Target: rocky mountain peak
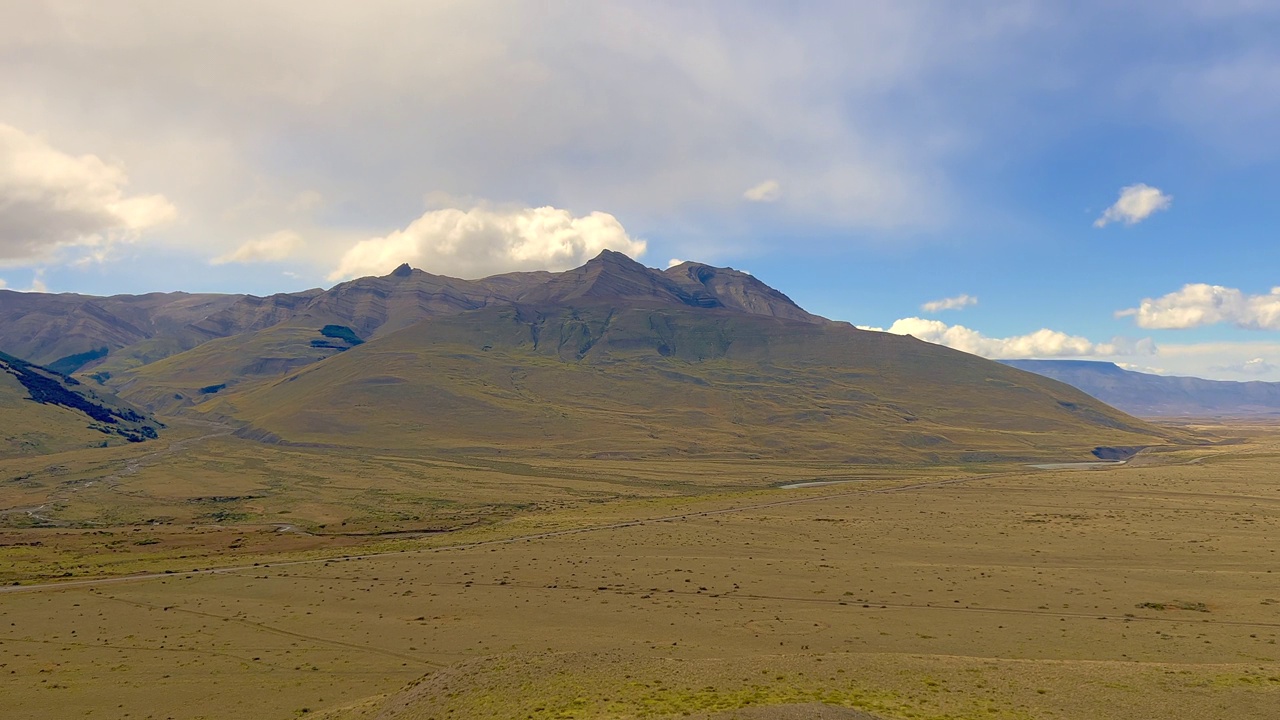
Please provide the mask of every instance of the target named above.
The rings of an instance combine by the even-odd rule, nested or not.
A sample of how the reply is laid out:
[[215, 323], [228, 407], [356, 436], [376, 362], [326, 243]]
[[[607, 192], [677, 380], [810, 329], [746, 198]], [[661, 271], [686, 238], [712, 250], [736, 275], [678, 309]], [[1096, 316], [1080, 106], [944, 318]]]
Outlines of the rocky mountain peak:
[[692, 296], [699, 299], [699, 304], [705, 306], [709, 299], [714, 300], [716, 306], [755, 314], [766, 315], [808, 322], [821, 322], [823, 319], [804, 310], [787, 296], [747, 273], [729, 268], [720, 268], [696, 262], [684, 262], [667, 269], [663, 274]]

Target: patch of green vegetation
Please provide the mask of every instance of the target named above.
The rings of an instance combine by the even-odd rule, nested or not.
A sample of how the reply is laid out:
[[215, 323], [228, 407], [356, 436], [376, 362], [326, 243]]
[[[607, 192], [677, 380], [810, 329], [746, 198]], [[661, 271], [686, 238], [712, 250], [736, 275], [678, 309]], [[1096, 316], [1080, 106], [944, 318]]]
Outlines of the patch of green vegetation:
[[214, 522], [218, 524], [237, 523], [241, 523], [246, 521], [253, 517], [250, 513], [227, 510], [218, 510], [213, 512], [198, 516], [202, 519]]
[[1230, 688], [1237, 687], [1248, 687], [1265, 688], [1280, 687], [1280, 675], [1270, 675], [1252, 673], [1248, 674], [1221, 674], [1211, 678], [1207, 684], [1214, 687]]
[[87, 428], [108, 434], [115, 434], [131, 442], [140, 442], [157, 437], [157, 427], [163, 426], [128, 406], [115, 404], [102, 398], [75, 379], [55, 371], [0, 352], [0, 369], [17, 380], [28, 395], [29, 401], [41, 405], [51, 405], [82, 413], [94, 421]]
[[1151, 609], [1160, 611], [1169, 610], [1180, 610], [1200, 612], [1210, 612], [1209, 606], [1202, 602], [1173, 601], [1171, 602], [1142, 602], [1135, 606], [1140, 609]]
[[56, 372], [69, 375], [90, 362], [105, 357], [109, 354], [109, 347], [103, 346], [99, 348], [80, 353], [69, 355], [49, 363], [47, 367]]
[[325, 337], [343, 340], [352, 346], [361, 344], [365, 341], [359, 337], [352, 328], [334, 324], [329, 324], [320, 329], [320, 333]]

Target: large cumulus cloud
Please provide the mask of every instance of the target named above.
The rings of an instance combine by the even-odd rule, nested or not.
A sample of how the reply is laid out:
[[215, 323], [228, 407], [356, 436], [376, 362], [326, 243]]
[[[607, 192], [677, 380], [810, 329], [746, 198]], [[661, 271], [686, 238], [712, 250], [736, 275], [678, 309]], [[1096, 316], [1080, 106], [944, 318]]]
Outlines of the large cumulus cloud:
[[645, 253], [646, 241], [630, 237], [618, 219], [608, 213], [594, 212], [578, 217], [566, 210], [550, 207], [507, 209], [476, 207], [468, 210], [450, 208], [427, 211], [404, 229], [358, 242], [345, 253], [329, 279], [336, 280], [365, 275], [380, 275], [405, 262], [437, 274], [475, 278], [503, 272], [526, 270], [561, 270], [579, 265], [606, 248], [637, 257]]
[[81, 247], [89, 257], [104, 258], [114, 244], [135, 239], [140, 232], [173, 220], [177, 214], [174, 206], [162, 195], [137, 195], [126, 192], [129, 180], [123, 167], [90, 154], [76, 156], [57, 150], [43, 139], [8, 125], [0, 124], [0, 264], [12, 265], [27, 264], [51, 258], [60, 248]]
[[[928, 342], [944, 345], [961, 351], [994, 359], [1079, 357], [1152, 354], [1156, 347], [1148, 340], [1133, 341], [1118, 337], [1107, 343], [1096, 343], [1086, 338], [1044, 328], [1028, 334], [1001, 338], [987, 336], [976, 330], [960, 325], [952, 325], [936, 320], [912, 317], [897, 320], [885, 331], [896, 334], [909, 335]], [[877, 330], [881, 328], [863, 328]]]
[[1266, 294], [1248, 294], [1236, 288], [1202, 283], [1192, 283], [1161, 297], [1143, 299], [1138, 307], [1120, 311], [1116, 314], [1121, 317], [1131, 316], [1139, 327], [1154, 329], [1185, 329], [1217, 324], [1231, 324], [1244, 329], [1267, 330], [1280, 330], [1280, 287], [1273, 288]]

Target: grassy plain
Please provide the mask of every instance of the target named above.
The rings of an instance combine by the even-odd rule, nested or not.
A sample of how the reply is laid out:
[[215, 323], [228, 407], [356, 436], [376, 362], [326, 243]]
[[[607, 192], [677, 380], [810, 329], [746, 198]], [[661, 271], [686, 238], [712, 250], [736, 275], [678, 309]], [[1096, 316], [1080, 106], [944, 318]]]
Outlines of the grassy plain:
[[[0, 461], [0, 508], [45, 508], [0, 515], [0, 692], [12, 717], [249, 718], [807, 718], [820, 704], [857, 709], [883, 718], [1008, 719], [1272, 718], [1280, 703], [1280, 484], [1280, 441], [1273, 426], [1191, 429], [1241, 437], [1240, 443], [1144, 456], [1123, 467], [1051, 472], [1011, 466], [869, 467], [791, 461], [498, 458], [270, 446], [234, 439], [218, 428], [187, 425], [152, 444]], [[795, 490], [777, 486], [816, 479], [853, 481]]]

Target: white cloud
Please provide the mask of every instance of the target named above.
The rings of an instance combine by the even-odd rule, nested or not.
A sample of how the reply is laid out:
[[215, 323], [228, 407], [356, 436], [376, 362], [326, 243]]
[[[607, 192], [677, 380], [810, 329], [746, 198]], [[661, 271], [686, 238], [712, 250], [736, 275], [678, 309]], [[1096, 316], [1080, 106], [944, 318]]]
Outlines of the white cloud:
[[918, 339], [993, 359], [1072, 357], [1105, 356], [1155, 352], [1155, 347], [1148, 341], [1132, 341], [1118, 338], [1109, 343], [1094, 343], [1084, 337], [1068, 335], [1059, 331], [1043, 329], [1024, 335], [1002, 338], [987, 337], [975, 330], [959, 325], [949, 325], [940, 321], [913, 317], [896, 320], [886, 331], [890, 333], [913, 336]]
[[129, 180], [122, 166], [107, 162], [94, 155], [73, 156], [53, 148], [44, 140], [8, 125], [0, 125], [0, 265], [23, 265], [50, 259], [60, 248], [83, 247], [83, 258], [104, 259], [116, 243], [134, 241], [140, 232], [171, 221], [176, 217], [176, 208], [162, 195], [127, 195], [126, 190]]
[[210, 260], [212, 264], [271, 262], [283, 260], [293, 255], [305, 244], [301, 236], [292, 230], [282, 230], [271, 234], [247, 241], [234, 250]]
[[670, 258], [667, 264], [667, 268], [674, 267], [681, 264], [685, 262], [685, 260], [674, 258]]
[[1167, 374], [1167, 371], [1163, 368], [1120, 361], [1115, 361], [1115, 364], [1123, 369], [1136, 372], [1161, 375]]
[[[45, 293], [49, 292], [48, 286], [44, 281], [44, 268], [39, 268], [34, 271], [29, 287], [23, 288], [12, 288], [13, 291], [25, 293]], [[0, 279], [0, 288], [6, 288], [6, 283]]]
[[1102, 214], [1094, 223], [1094, 227], [1101, 228], [1113, 222], [1121, 222], [1126, 225], [1133, 225], [1145, 219], [1156, 212], [1168, 209], [1172, 202], [1172, 197], [1155, 188], [1142, 183], [1139, 183], [1121, 188], [1119, 199]]
[[1260, 376], [1272, 374], [1278, 367], [1262, 357], [1254, 357], [1246, 360], [1211, 366], [1209, 370], [1243, 376]]
[[0, 279], [0, 289], [3, 289], [7, 287], [7, 283], [4, 279]]
[[945, 171], [953, 157], [956, 113], [921, 113], [901, 87], [929, 95], [934, 82], [960, 76], [985, 83], [998, 49], [1027, 29], [1026, 17], [999, 9], [944, 12], [896, 4], [833, 6], [823, 13], [799, 15], [767, 6], [720, 7], [691, 3], [591, 3], [576, 7], [480, 0], [463, 3], [394, 0], [283, 2], [162, 3], [134, 13], [98, 2], [0, 3], [0, 118], [28, 130], [48, 133], [62, 145], [126, 159], [134, 187], [161, 189], [185, 220], [163, 239], [207, 257], [227, 253], [240, 241], [290, 226], [308, 238], [307, 260], [330, 268], [341, 253], [322, 230], [379, 234], [397, 223], [428, 192], [515, 199], [529, 206], [607, 208], [636, 227], [676, 226], [691, 248], [741, 222], [745, 186], [770, 178], [786, 189], [777, 200], [778, 214], [803, 225], [844, 228], [935, 227], [956, 207]]
[[1162, 344], [1159, 349], [1160, 366], [1167, 368], [1168, 374], [1201, 377], [1212, 379], [1254, 380], [1259, 379], [1280, 380], [1280, 369], [1266, 358], [1280, 357], [1280, 342], [1256, 341], [1243, 342], [1223, 341], [1180, 344]]
[[1275, 370], [1276, 366], [1265, 359], [1261, 357], [1255, 357], [1235, 366], [1231, 366], [1225, 369], [1228, 369], [1246, 374], [1258, 375], [1269, 374]]
[[403, 230], [359, 242], [348, 250], [328, 279], [337, 280], [366, 275], [382, 275], [405, 261], [432, 273], [471, 278], [518, 270], [562, 270], [579, 265], [608, 248], [637, 258], [645, 252], [646, 241], [631, 238], [618, 220], [608, 213], [596, 212], [577, 218], [567, 210], [550, 207], [515, 209], [508, 210], [477, 207], [470, 210], [448, 209], [428, 211]]
[[[1141, 36], [1111, 33], [1089, 13], [1021, 1], [941, 8], [917, 3], [827, 3], [819, 13], [793, 13], [780, 3], [589, 3], [571, 6], [479, 0], [463, 3], [392, 0], [285, 2], [154, 3], [69, 1], [0, 3], [0, 118], [30, 132], [47, 133], [59, 148], [127, 160], [132, 187], [163, 192], [185, 221], [163, 238], [205, 257], [226, 253], [242, 240], [290, 226], [308, 238], [306, 261], [327, 272], [350, 245], [322, 232], [375, 236], [409, 218], [424, 194], [438, 189], [459, 196], [514, 198], [534, 207], [607, 208], [639, 231], [683, 238], [665, 253], [685, 256], [718, 238], [746, 236], [746, 185], [774, 177], [785, 190], [770, 211], [794, 229], [792, 243], [823, 243], [849, 229], [945, 228], [949, 221], [1011, 212], [973, 201], [1008, 195], [998, 188], [954, 186], [964, 169], [997, 151], [1034, 156], [1077, 128], [1134, 117], [1157, 133], [1180, 129], [1198, 114], [1216, 129], [1187, 135], [1191, 143], [1226, 134], [1251, 154], [1276, 152], [1277, 52], [1264, 33], [1213, 31], [1234, 42], [1197, 44], [1174, 63], [1141, 51], [1204, 26], [1187, 3], [1127, 9], [1123, 23]], [[1192, 84], [1178, 72], [1220, 67], [1227, 69]], [[859, 242], [874, 242], [875, 232], [847, 232]], [[1066, 102], [1080, 112], [1044, 111]], [[1238, 27], [1264, 26], [1243, 16]]]
[[776, 201], [781, 198], [781, 186], [779, 182], [775, 180], [767, 180], [748, 189], [743, 193], [743, 197], [750, 202], [771, 203]]
[[924, 303], [921, 307], [924, 312], [933, 313], [949, 310], [957, 310], [978, 304], [978, 299], [966, 294], [962, 294], [957, 296], [928, 302]]
[[1247, 329], [1280, 330], [1280, 287], [1272, 288], [1268, 294], [1248, 295], [1238, 289], [1195, 282], [1157, 299], [1145, 298], [1138, 307], [1116, 312], [1117, 317], [1133, 316], [1138, 326], [1151, 329], [1185, 329], [1221, 323], [1228, 323]]
[[[1111, 361], [1125, 369], [1155, 374], [1233, 380], [1280, 379], [1280, 367], [1265, 358], [1280, 357], [1280, 342], [1213, 342], [1157, 345], [1150, 339], [1115, 338], [1105, 343], [1093, 343], [1087, 339], [1049, 330], [1007, 338], [989, 338], [974, 330], [961, 326], [950, 326], [938, 321], [916, 318], [906, 318], [895, 322], [887, 331], [899, 334], [909, 334], [923, 340], [994, 359], [1077, 357]], [[864, 330], [887, 332], [880, 327], [858, 326]]]

